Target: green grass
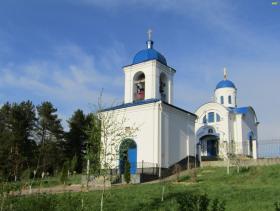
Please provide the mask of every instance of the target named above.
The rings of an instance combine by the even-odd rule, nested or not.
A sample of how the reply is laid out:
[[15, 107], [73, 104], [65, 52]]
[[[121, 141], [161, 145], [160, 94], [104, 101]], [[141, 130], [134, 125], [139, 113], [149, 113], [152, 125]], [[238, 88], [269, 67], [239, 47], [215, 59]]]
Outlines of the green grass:
[[[159, 201], [161, 198], [162, 184], [152, 184], [130, 185], [114, 187], [106, 192], [104, 206], [104, 210], [178, 210], [178, 204], [172, 194], [180, 193], [186, 191], [194, 191], [202, 194], [207, 193], [210, 199], [217, 198], [226, 202], [226, 210], [248, 211], [251, 210], [275, 210], [274, 202], [280, 201], [280, 165], [272, 165], [274, 166], [255, 167], [251, 167], [247, 169], [241, 169], [240, 174], [232, 171], [230, 175], [226, 175], [226, 168], [205, 168], [197, 170], [197, 178], [195, 183], [194, 173], [180, 177], [179, 182], [171, 182], [165, 183], [165, 198], [164, 202]], [[12, 197], [4, 203], [14, 210], [99, 210], [101, 191], [94, 191], [86, 193], [69, 193], [53, 195], [38, 195], [22, 197]]]
[[[45, 187], [51, 187], [59, 185], [63, 185], [63, 183], [61, 181], [59, 176], [55, 176], [57, 177], [45, 177], [44, 179], [40, 179], [36, 178], [33, 182], [29, 179], [30, 180], [23, 180], [16, 182], [12, 182], [8, 183], [9, 187], [9, 189], [14, 191], [18, 190], [22, 188], [28, 188], [29, 184], [30, 186], [31, 181], [32, 183], [32, 188], [36, 188], [40, 187], [44, 188]], [[82, 175], [81, 174], [77, 174], [75, 175], [71, 175], [67, 180], [66, 185], [77, 184], [81, 184], [81, 179]]]
[[274, 204], [276, 201], [280, 201], [280, 165], [275, 165], [273, 166], [255, 167], [251, 167], [248, 169], [242, 170], [239, 174], [233, 171], [230, 175], [226, 175], [225, 169], [223, 168], [204, 169], [200, 170], [201, 177], [199, 177], [199, 181], [197, 185], [192, 186], [192, 188], [201, 191], [208, 193], [210, 197], [214, 198], [216, 197], [226, 201], [227, 210], [274, 210]]

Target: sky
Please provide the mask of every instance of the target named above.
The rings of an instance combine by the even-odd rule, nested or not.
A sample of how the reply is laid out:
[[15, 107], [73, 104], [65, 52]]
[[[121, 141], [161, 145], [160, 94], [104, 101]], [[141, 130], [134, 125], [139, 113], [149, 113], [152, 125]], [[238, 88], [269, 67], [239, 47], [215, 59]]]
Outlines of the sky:
[[124, 88], [124, 75], [121, 67], [131, 64], [135, 54], [146, 47], [147, 31], [150, 27], [153, 31], [154, 48], [163, 54], [167, 60], [168, 65], [177, 70], [174, 81], [174, 104], [187, 110], [193, 112], [204, 103], [211, 101], [216, 84], [223, 79], [223, 68], [228, 67], [228, 78], [234, 82], [238, 90], [238, 106], [253, 106], [257, 114], [259, 124], [259, 139], [280, 138], [280, 96], [279, 92], [280, 68], [280, 4], [273, 5], [271, 0], [213, 0], [209, 1], [185, 0], [78, 0], [27, 0], [23, 1], [15, 0], [4, 1], [0, 0], [0, 104], [7, 102], [19, 102], [25, 100], [31, 100], [37, 105], [44, 101], [51, 101], [58, 110], [59, 116], [67, 129], [67, 121], [76, 109], [81, 109], [88, 113], [93, 110], [102, 89], [105, 103], [123, 102]]

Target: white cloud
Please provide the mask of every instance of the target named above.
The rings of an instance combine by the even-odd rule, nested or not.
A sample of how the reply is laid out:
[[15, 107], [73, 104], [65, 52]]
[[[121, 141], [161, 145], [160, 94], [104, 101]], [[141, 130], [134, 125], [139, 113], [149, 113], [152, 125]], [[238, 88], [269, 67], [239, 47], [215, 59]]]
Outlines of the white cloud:
[[[102, 89], [104, 90], [103, 101], [107, 104], [111, 104], [111, 102], [121, 98], [122, 93], [115, 90], [123, 90], [122, 88], [123, 84], [117, 81], [122, 75], [122, 71], [118, 74], [112, 73], [112, 70], [100, 71], [96, 66], [95, 61], [96, 57], [87, 53], [82, 49], [76, 45], [68, 45], [66, 46], [56, 47], [52, 53], [54, 58], [55, 59], [49, 58], [45, 60], [33, 61], [21, 64], [7, 64], [4, 66], [0, 67], [0, 86], [6, 97], [1, 98], [1, 102], [3, 102], [3, 98], [7, 101], [12, 101], [12, 96], [20, 93], [23, 99], [27, 99], [44, 101], [47, 100], [53, 102], [55, 106], [60, 105], [60, 113], [63, 118], [69, 118], [74, 109], [82, 108], [87, 111], [92, 110], [92, 105], [96, 103]], [[10, 93], [8, 97], [2, 89], [8, 89]], [[106, 60], [101, 63], [105, 64]], [[106, 62], [110, 62], [109, 58]]]

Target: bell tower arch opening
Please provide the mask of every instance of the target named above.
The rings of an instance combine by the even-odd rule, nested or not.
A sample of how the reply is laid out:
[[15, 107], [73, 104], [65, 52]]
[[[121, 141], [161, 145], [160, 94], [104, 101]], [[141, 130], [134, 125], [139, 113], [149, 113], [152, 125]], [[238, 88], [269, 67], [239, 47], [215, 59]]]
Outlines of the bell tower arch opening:
[[144, 100], [145, 98], [145, 74], [141, 71], [139, 72], [138, 72], [134, 75], [133, 82], [133, 102], [140, 101], [140, 100]]
[[160, 97], [162, 101], [167, 101], [169, 96], [168, 95], [168, 82], [167, 77], [165, 73], [161, 73], [160, 75], [159, 82], [159, 89]]

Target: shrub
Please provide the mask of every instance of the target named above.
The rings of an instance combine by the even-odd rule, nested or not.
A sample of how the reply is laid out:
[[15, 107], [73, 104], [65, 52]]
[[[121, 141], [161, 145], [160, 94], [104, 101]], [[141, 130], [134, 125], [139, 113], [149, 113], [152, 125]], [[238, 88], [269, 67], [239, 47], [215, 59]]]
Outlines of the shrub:
[[280, 202], [275, 202], [274, 206], [275, 204], [275, 211], [280, 211]]
[[127, 184], [130, 183], [131, 178], [130, 171], [130, 164], [127, 158], [125, 162], [124, 177], [125, 181]]
[[60, 180], [64, 185], [66, 183], [68, 176], [68, 166], [66, 162], [63, 164], [63, 167], [61, 173]]
[[209, 210], [214, 211], [224, 211], [225, 209], [225, 202], [223, 201], [219, 201], [218, 199], [214, 199], [212, 203], [211, 209], [209, 209], [209, 206], [211, 201], [208, 197], [207, 194], [200, 194], [189, 192], [180, 192], [182, 193], [177, 193], [175, 197], [177, 202], [179, 205], [180, 210], [191, 211], [205, 211]]
[[191, 176], [189, 175], [183, 175], [185, 176], [181, 176], [178, 181], [178, 182], [182, 182], [187, 181], [191, 179]]
[[55, 210], [56, 206], [58, 202], [56, 199], [56, 197], [52, 195], [43, 194], [39, 194], [31, 197], [23, 197], [25, 196], [18, 197], [14, 197], [10, 199], [9, 203], [5, 209], [4, 210], [22, 211], [41, 210], [47, 211], [51, 211]]
[[176, 164], [173, 169], [172, 173], [176, 175], [176, 181], [179, 182], [180, 174], [182, 169], [180, 165], [178, 164]]
[[225, 209], [225, 202], [223, 201], [219, 201], [218, 199], [214, 199], [212, 205], [211, 211], [224, 211]]

